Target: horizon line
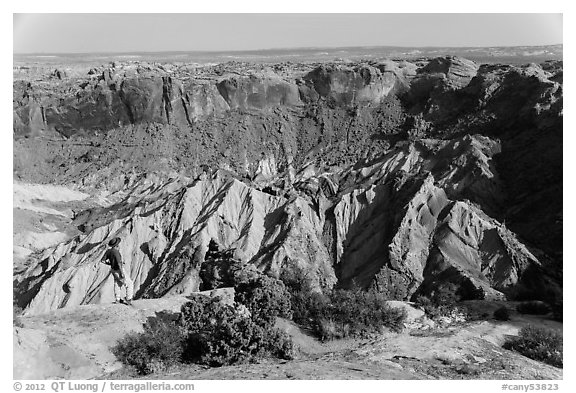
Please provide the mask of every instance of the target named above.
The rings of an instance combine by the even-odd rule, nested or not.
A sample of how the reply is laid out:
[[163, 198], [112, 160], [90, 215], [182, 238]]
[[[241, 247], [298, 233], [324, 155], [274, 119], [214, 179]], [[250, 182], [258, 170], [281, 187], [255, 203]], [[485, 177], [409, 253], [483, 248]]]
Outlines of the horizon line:
[[279, 50], [289, 51], [294, 50], [345, 49], [352, 49], [356, 48], [361, 49], [394, 48], [419, 49], [444, 48], [449, 49], [471, 49], [494, 48], [519, 48], [544, 47], [563, 46], [563, 43], [556, 44], [516, 45], [500, 45], [478, 46], [448, 46], [442, 45], [434, 46], [413, 46], [391, 45], [369, 45], [347, 46], [324, 46], [302, 47], [283, 47], [255, 49], [211, 50], [166, 50], [154, 51], [150, 50], [138, 51], [112, 51], [106, 52], [102, 51], [86, 52], [13, 52], [13, 56], [16, 55], [81, 55], [90, 54], [94, 55], [103, 54], [141, 54], [164, 53], [214, 53], [229, 52], [233, 53], [252, 52], [261, 52]]

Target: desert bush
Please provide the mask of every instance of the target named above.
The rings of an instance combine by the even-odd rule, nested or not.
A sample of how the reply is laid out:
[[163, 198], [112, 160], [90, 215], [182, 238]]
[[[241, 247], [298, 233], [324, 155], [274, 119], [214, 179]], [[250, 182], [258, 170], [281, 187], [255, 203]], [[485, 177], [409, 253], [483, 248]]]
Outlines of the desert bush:
[[201, 296], [195, 296], [192, 301], [185, 304], [182, 308], [180, 321], [187, 333], [184, 356], [186, 360], [214, 366], [218, 366], [244, 362], [253, 358], [269, 354], [275, 356], [290, 359], [294, 350], [289, 338], [279, 332], [265, 319], [257, 317], [262, 324], [257, 323], [253, 318], [242, 315], [233, 307], [222, 303], [216, 298], [208, 298]]
[[299, 291], [292, 294], [291, 299], [293, 318], [295, 322], [310, 328], [314, 328], [319, 320], [325, 317], [326, 310], [327, 310], [330, 303], [330, 300], [328, 296], [324, 294], [316, 292]]
[[201, 281], [200, 290], [208, 290], [225, 287], [235, 287], [239, 284], [243, 283], [247, 283], [256, 279], [262, 275], [254, 265], [234, 258], [234, 254], [235, 248], [222, 250], [212, 239], [209, 244], [205, 259], [201, 266], [199, 274]]
[[292, 360], [296, 357], [297, 349], [292, 340], [290, 336], [286, 333], [277, 329], [273, 329], [270, 335], [270, 340], [273, 344], [269, 350], [270, 354], [280, 359], [288, 360]]
[[405, 309], [391, 307], [387, 304], [387, 300], [383, 294], [373, 291], [351, 290], [335, 290], [330, 297], [331, 306], [328, 308], [329, 312], [328, 316], [341, 323], [350, 326], [350, 334], [359, 336], [363, 336], [369, 334], [379, 332], [385, 327], [397, 332], [402, 330], [407, 314]]
[[280, 278], [290, 292], [290, 293], [301, 292], [299, 291], [308, 292], [312, 292], [312, 284], [311, 280], [308, 275], [303, 269], [296, 266], [291, 266], [290, 268], [282, 271]]
[[207, 260], [203, 263], [200, 275], [202, 282], [202, 289], [211, 289], [231, 286], [235, 288], [235, 301], [247, 307], [256, 323], [263, 325], [273, 323], [276, 317], [292, 318], [291, 312], [290, 295], [282, 281], [265, 275], [258, 271], [255, 266], [232, 258], [233, 250], [220, 251], [216, 243], [211, 240]]
[[235, 286], [234, 272], [242, 267], [242, 262], [233, 258], [234, 249], [220, 250], [219, 246], [212, 240], [211, 240], [208, 246], [208, 250], [205, 256], [205, 260], [202, 262], [199, 274], [201, 281], [200, 290], [209, 290], [218, 288]]
[[530, 301], [526, 301], [521, 303], [517, 305], [517, 311], [522, 314], [539, 315], [544, 315], [550, 313], [550, 307], [545, 303], [541, 301], [535, 300]]
[[331, 318], [320, 318], [317, 322], [317, 333], [320, 339], [324, 341], [344, 338], [351, 335], [351, 327], [348, 323], [340, 321], [335, 320]]
[[137, 373], [145, 375], [164, 370], [181, 361], [183, 352], [184, 335], [182, 330], [175, 322], [158, 317], [149, 319], [144, 326], [144, 332], [138, 333], [131, 333], [123, 338], [111, 349], [113, 354], [124, 364], [134, 367]]
[[561, 333], [555, 330], [546, 328], [541, 328], [530, 325], [520, 329], [519, 336], [507, 340], [503, 347], [507, 349], [516, 351], [529, 358], [546, 363], [559, 368], [563, 368], [563, 338]]
[[402, 330], [407, 312], [403, 309], [393, 308], [387, 305], [387, 298], [382, 294], [372, 291], [338, 289], [326, 294], [314, 292], [309, 285], [296, 286], [290, 285], [293, 290], [291, 298], [293, 320], [298, 323], [310, 328], [323, 340], [344, 338], [350, 336], [366, 336], [380, 332], [386, 328], [396, 331]]
[[427, 296], [422, 295], [418, 295], [414, 300], [413, 298], [414, 303], [426, 311], [426, 308], [434, 306], [433, 305], [432, 300]]
[[[235, 295], [237, 301], [235, 306], [224, 304], [218, 297], [210, 298], [200, 295], [193, 296], [190, 302], [183, 305], [175, 322], [158, 322], [146, 324], [144, 333], [131, 334], [121, 340], [114, 349], [116, 356], [124, 363], [135, 367], [140, 374], [148, 374], [167, 367], [178, 361], [194, 362], [215, 366], [225, 365], [243, 362], [257, 357], [270, 355], [284, 359], [292, 359], [295, 354], [295, 348], [289, 336], [275, 328], [276, 317], [291, 318], [290, 295], [281, 281], [261, 274], [251, 269], [245, 269], [241, 263], [234, 265], [227, 274], [226, 279], [237, 283]], [[218, 283], [220, 275], [216, 274], [210, 284]]]
[[282, 281], [265, 275], [262, 275], [247, 282], [238, 284], [235, 288], [235, 301], [246, 306], [250, 312], [254, 321], [263, 326], [267, 326], [274, 323], [276, 317], [292, 318], [292, 312], [290, 294]]
[[437, 319], [441, 317], [446, 317], [450, 315], [454, 311], [456, 307], [453, 303], [447, 304], [439, 304], [428, 297], [420, 295], [416, 298], [414, 302], [416, 305], [423, 309], [427, 316], [432, 319]]
[[439, 306], [450, 306], [456, 303], [461, 300], [461, 296], [459, 295], [460, 287], [454, 283], [448, 282], [440, 285], [433, 291], [430, 298], [434, 305]]
[[436, 319], [443, 317], [449, 317], [457, 310], [456, 303], [461, 300], [459, 293], [460, 289], [456, 284], [448, 282], [439, 286], [427, 296], [421, 295], [417, 296], [414, 300], [415, 304], [421, 307], [429, 318]]
[[511, 320], [510, 319], [510, 311], [507, 307], [503, 306], [495, 310], [493, 315], [496, 320], [505, 321]]
[[293, 321], [309, 328], [315, 328], [318, 321], [324, 317], [323, 313], [330, 302], [328, 296], [323, 293], [314, 290], [311, 282], [303, 271], [294, 267], [289, 271], [284, 271], [281, 278], [290, 294], [292, 315]]

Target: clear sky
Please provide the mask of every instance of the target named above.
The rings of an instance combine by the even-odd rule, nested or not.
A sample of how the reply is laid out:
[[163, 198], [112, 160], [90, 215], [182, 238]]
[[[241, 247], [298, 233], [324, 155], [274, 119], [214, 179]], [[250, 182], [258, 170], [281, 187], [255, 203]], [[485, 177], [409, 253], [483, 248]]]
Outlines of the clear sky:
[[157, 51], [251, 50], [256, 49], [304, 47], [367, 46], [504, 46], [562, 44], [562, 14], [284, 14], [272, 14], [13, 14], [13, 53], [55, 53]]

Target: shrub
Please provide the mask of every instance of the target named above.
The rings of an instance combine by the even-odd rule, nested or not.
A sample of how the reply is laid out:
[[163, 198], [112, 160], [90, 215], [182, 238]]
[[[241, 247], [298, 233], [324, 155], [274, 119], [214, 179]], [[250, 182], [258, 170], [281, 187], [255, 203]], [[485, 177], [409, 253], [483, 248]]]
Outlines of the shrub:
[[232, 258], [233, 250], [220, 251], [215, 242], [211, 240], [208, 251], [205, 257], [205, 261], [201, 265], [199, 276], [201, 280], [200, 290], [208, 290], [225, 287], [234, 286], [233, 267], [237, 266], [240, 262]]
[[302, 292], [312, 292], [312, 285], [311, 280], [308, 276], [306, 272], [302, 269], [296, 266], [291, 266], [290, 269], [283, 270], [281, 274], [280, 278], [285, 285], [291, 293]]
[[453, 303], [444, 305], [439, 304], [433, 301], [429, 298], [425, 296], [418, 296], [415, 300], [415, 304], [422, 308], [428, 317], [432, 319], [437, 319], [441, 317], [445, 317], [450, 315], [454, 311], [455, 307]]
[[278, 358], [286, 360], [291, 360], [295, 358], [297, 351], [297, 349], [292, 340], [290, 336], [286, 333], [277, 329], [273, 329], [271, 333], [270, 341], [275, 344], [271, 346], [270, 354]]
[[254, 354], [249, 351], [251, 336], [255, 335], [251, 319], [238, 314], [233, 307], [222, 303], [218, 298], [207, 298], [203, 296], [195, 296], [193, 300], [182, 306], [181, 315], [181, 323], [187, 333], [187, 338], [185, 350], [185, 356], [186, 360], [218, 366], [242, 361]]
[[519, 337], [508, 339], [503, 346], [504, 348], [516, 351], [529, 358], [546, 363], [559, 368], [563, 368], [563, 338], [561, 333], [553, 329], [541, 328], [529, 325], [520, 330]]
[[324, 294], [314, 290], [311, 282], [303, 270], [296, 268], [289, 270], [285, 270], [282, 275], [281, 278], [290, 294], [292, 317], [293, 321], [309, 328], [315, 328], [318, 321], [324, 317], [323, 314], [330, 302], [329, 298]]
[[276, 317], [292, 318], [292, 313], [290, 295], [282, 281], [262, 274], [261, 276], [248, 282], [239, 284], [236, 288], [235, 295], [235, 300], [240, 303], [246, 306], [251, 313], [254, 321], [263, 326], [274, 324]]
[[335, 320], [331, 318], [320, 318], [317, 323], [318, 324], [317, 329], [318, 334], [321, 340], [325, 341], [328, 340], [339, 339], [347, 337], [351, 334], [350, 331], [350, 325], [347, 323]]
[[[449, 317], [453, 315], [455, 311], [459, 311], [455, 304], [462, 299], [460, 295], [459, 296], [460, 289], [456, 284], [448, 282], [439, 286], [427, 296], [420, 295], [415, 298], [415, 303], [423, 309], [428, 317], [432, 319], [437, 319], [443, 317]], [[468, 289], [469, 292], [472, 291]]]
[[185, 352], [185, 359], [213, 366], [219, 366], [243, 362], [267, 354], [288, 358], [293, 355], [293, 347], [287, 336], [280, 333], [269, 324], [258, 324], [252, 318], [242, 315], [233, 307], [222, 303], [216, 298], [209, 299], [202, 296], [196, 296], [192, 301], [183, 305], [181, 313], [181, 323], [187, 333]]
[[507, 307], [503, 306], [495, 310], [493, 315], [496, 320], [505, 321], [511, 320], [510, 319], [510, 311]]
[[256, 279], [262, 275], [254, 265], [237, 259], [233, 257], [235, 249], [231, 249], [221, 250], [217, 243], [211, 240], [209, 244], [205, 259], [201, 266], [199, 274], [201, 281], [200, 290], [208, 290], [225, 287], [235, 287], [239, 284], [248, 282]]
[[140, 374], [147, 374], [166, 368], [176, 362], [183, 361], [196, 362], [213, 366], [218, 366], [244, 362], [260, 356], [270, 355], [285, 359], [292, 359], [295, 355], [296, 350], [289, 336], [274, 327], [276, 317], [291, 317], [290, 295], [281, 281], [261, 274], [254, 269], [241, 263], [234, 263], [224, 269], [223, 263], [216, 266], [226, 274], [221, 276], [218, 271], [212, 276], [206, 273], [208, 285], [236, 283], [236, 305], [232, 306], [222, 303], [218, 297], [210, 298], [200, 295], [192, 296], [191, 301], [183, 305], [175, 322], [157, 322], [146, 324], [144, 333], [131, 334], [121, 340], [112, 351], [124, 363], [135, 367]]
[[317, 321], [323, 318], [330, 303], [330, 299], [324, 294], [316, 292], [299, 291], [292, 294], [291, 299], [293, 318], [294, 321], [307, 327], [314, 328]]
[[458, 285], [448, 282], [440, 285], [433, 291], [431, 295], [431, 299], [434, 305], [439, 306], [451, 306], [461, 300], [461, 296], [459, 294], [460, 289]]
[[391, 307], [387, 304], [387, 300], [383, 294], [372, 291], [352, 290], [335, 290], [330, 297], [331, 304], [328, 308], [330, 317], [336, 321], [344, 325], [349, 325], [350, 334], [357, 336], [363, 336], [379, 332], [385, 327], [397, 332], [402, 330], [407, 314], [405, 309]]
[[380, 332], [385, 328], [400, 331], [406, 318], [406, 310], [388, 306], [387, 300], [383, 294], [372, 291], [338, 289], [328, 294], [312, 292], [310, 288], [305, 286], [292, 293], [291, 301], [294, 321], [311, 328], [323, 340], [343, 338], [350, 336], [357, 336], [361, 337]]
[[150, 318], [144, 326], [144, 332], [140, 333], [131, 333], [120, 340], [112, 349], [112, 353], [122, 362], [135, 368], [138, 373], [144, 375], [163, 370], [181, 361], [183, 350], [184, 334], [178, 325], [172, 321], [168, 321], [162, 318]]
[[550, 307], [545, 303], [541, 301], [535, 300], [530, 301], [526, 301], [521, 303], [517, 305], [517, 311], [522, 314], [539, 315], [544, 315], [550, 313]]

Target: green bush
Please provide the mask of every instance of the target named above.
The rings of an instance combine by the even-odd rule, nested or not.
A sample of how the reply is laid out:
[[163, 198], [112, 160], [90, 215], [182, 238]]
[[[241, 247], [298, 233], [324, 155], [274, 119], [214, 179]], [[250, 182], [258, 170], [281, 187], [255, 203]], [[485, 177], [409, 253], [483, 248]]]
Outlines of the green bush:
[[541, 301], [535, 300], [530, 301], [526, 301], [521, 303], [517, 305], [517, 311], [522, 314], [539, 315], [547, 315], [550, 311], [550, 307], [545, 303]]
[[398, 332], [402, 330], [407, 314], [405, 309], [391, 307], [387, 304], [387, 300], [383, 294], [372, 291], [352, 290], [336, 290], [330, 296], [330, 304], [323, 313], [325, 317], [332, 319], [345, 329], [349, 329], [349, 334], [353, 336], [364, 336], [380, 332], [385, 328]]
[[434, 319], [445, 316], [449, 316], [455, 308], [455, 305], [452, 303], [443, 305], [433, 301], [429, 298], [425, 296], [418, 296], [415, 300], [415, 304], [423, 309], [425, 313], [429, 318]]
[[280, 333], [269, 324], [258, 324], [251, 317], [243, 316], [233, 307], [222, 303], [216, 298], [211, 299], [201, 296], [196, 296], [192, 301], [185, 304], [182, 308], [180, 321], [187, 333], [185, 356], [186, 360], [214, 366], [219, 366], [243, 362], [267, 354], [289, 359], [293, 356], [293, 347], [288, 337]]
[[251, 313], [254, 321], [261, 325], [274, 323], [276, 317], [292, 318], [290, 299], [290, 294], [282, 281], [265, 275], [258, 271], [254, 265], [233, 258], [233, 250], [220, 251], [216, 243], [211, 241], [207, 255], [207, 259], [202, 265], [200, 276], [202, 280], [202, 290], [233, 286], [235, 290], [235, 301], [246, 306]]
[[218, 366], [242, 362], [258, 355], [262, 347], [261, 341], [264, 336], [262, 329], [249, 318], [238, 315], [233, 307], [225, 305], [215, 300], [204, 302], [193, 302], [194, 306], [182, 310], [184, 326], [188, 332], [185, 356], [187, 360], [214, 366]]
[[[233, 260], [230, 255], [220, 252], [213, 247], [212, 254], [214, 260], [218, 262], [204, 272], [207, 286], [235, 285], [235, 306], [225, 304], [218, 298], [210, 298], [200, 295], [191, 296], [191, 301], [183, 305], [175, 321], [145, 325], [145, 333], [132, 334], [122, 339], [114, 349], [116, 356], [124, 363], [135, 367], [140, 374], [147, 374], [165, 368], [178, 361], [195, 362], [212, 366], [219, 366], [239, 363], [263, 356], [273, 356], [288, 360], [294, 358], [296, 350], [290, 337], [274, 327], [277, 317], [291, 318], [292, 312], [289, 292], [281, 281], [261, 274], [252, 266]], [[228, 266], [223, 260], [231, 262]]]
[[516, 351], [529, 358], [546, 363], [559, 368], [563, 368], [563, 338], [561, 333], [553, 329], [541, 328], [529, 325], [520, 330], [519, 337], [512, 338], [507, 340], [503, 347], [507, 349]]
[[254, 321], [263, 326], [267, 326], [274, 323], [276, 317], [292, 318], [292, 314], [290, 294], [282, 281], [265, 275], [260, 276], [245, 283], [239, 283], [235, 289], [235, 301], [246, 306], [250, 312]]
[[304, 272], [296, 267], [291, 270], [283, 272], [281, 278], [290, 294], [292, 315], [293, 321], [306, 327], [311, 328], [315, 328], [319, 320], [324, 317], [323, 313], [326, 309], [331, 300], [324, 294], [314, 290], [310, 281]]
[[245, 283], [258, 279], [262, 275], [254, 265], [234, 258], [234, 249], [220, 250], [218, 246], [212, 239], [209, 244], [209, 248], [201, 267], [199, 274], [201, 281], [200, 290], [208, 290], [225, 287], [236, 287], [238, 284]]
[[434, 305], [439, 306], [451, 306], [460, 301], [461, 297], [459, 293], [460, 291], [460, 287], [454, 283], [448, 282], [440, 285], [433, 291], [430, 298]]
[[173, 365], [181, 361], [183, 352], [184, 335], [180, 327], [172, 321], [168, 321], [162, 318], [151, 318], [144, 326], [144, 332], [140, 333], [131, 333], [123, 338], [111, 349], [113, 354], [123, 363], [133, 367], [140, 374], [145, 375], [164, 370]]
[[495, 310], [493, 315], [496, 320], [505, 321], [511, 320], [510, 319], [510, 311], [507, 307], [503, 306]]
[[320, 318], [317, 322], [317, 331], [318, 335], [322, 341], [330, 340], [339, 339], [347, 337], [351, 335], [351, 329], [350, 324], [341, 321], [337, 321], [331, 318]]
[[459, 288], [456, 284], [448, 282], [444, 284], [439, 285], [435, 290], [431, 292], [429, 296], [420, 295], [415, 298], [414, 302], [423, 309], [427, 316], [432, 319], [436, 319], [445, 316], [450, 316], [456, 307], [456, 303], [462, 299], [459, 294]]
[[297, 349], [292, 340], [290, 336], [286, 333], [277, 329], [273, 329], [270, 334], [270, 342], [274, 344], [271, 345], [269, 351], [271, 355], [276, 357], [280, 359], [288, 360], [292, 360], [296, 357]]
[[362, 337], [380, 332], [385, 328], [400, 331], [406, 318], [406, 313], [404, 309], [393, 308], [387, 305], [385, 295], [372, 291], [364, 291], [359, 289], [347, 290], [341, 289], [332, 291], [326, 294], [313, 291], [309, 282], [305, 279], [297, 277], [291, 277], [285, 282], [291, 291], [291, 301], [293, 318], [295, 322], [310, 328], [323, 340], [337, 339], [352, 336]]
[[314, 328], [319, 320], [323, 318], [330, 304], [330, 300], [328, 296], [317, 292], [300, 291], [292, 293], [291, 300], [293, 318], [294, 322], [310, 328]]

